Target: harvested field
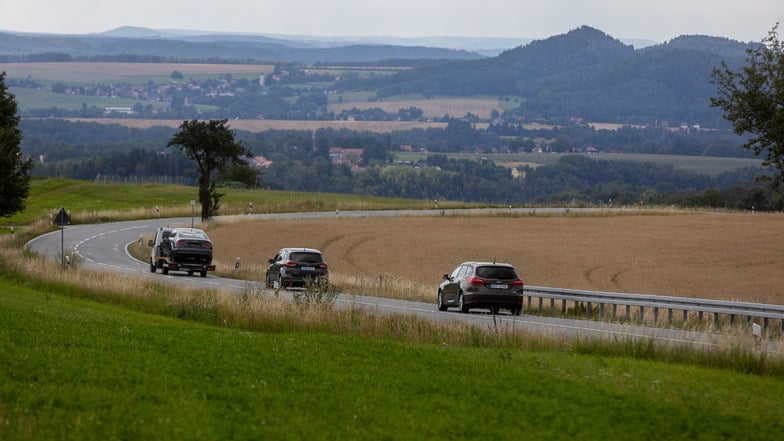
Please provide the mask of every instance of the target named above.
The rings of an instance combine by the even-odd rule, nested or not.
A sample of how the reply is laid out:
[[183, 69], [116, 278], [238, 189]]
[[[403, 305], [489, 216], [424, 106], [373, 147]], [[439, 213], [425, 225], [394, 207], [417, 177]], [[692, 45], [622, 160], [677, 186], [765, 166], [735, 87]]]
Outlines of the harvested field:
[[209, 229], [219, 266], [230, 267], [237, 256], [262, 277], [267, 261], [282, 246], [316, 247], [323, 251], [334, 275], [360, 275], [370, 278], [394, 278], [426, 286], [434, 295], [441, 276], [465, 260], [497, 260], [512, 263], [518, 268], [527, 284], [565, 288], [654, 294], [778, 304], [784, 304], [784, 217], [780, 214], [708, 213], [675, 212], [671, 214], [642, 214], [638, 215], [565, 215], [561, 216], [388, 218], [252, 221], [214, 225]]
[[[301, 130], [314, 131], [321, 128], [349, 129], [350, 130], [380, 133], [386, 133], [394, 131], [409, 130], [416, 128], [445, 128], [447, 124], [439, 122], [414, 122], [392, 121], [336, 121], [270, 120], [241, 120], [231, 120], [228, 124], [231, 129], [253, 132], [261, 132], [269, 130]], [[182, 124], [182, 120], [141, 119], [125, 118], [98, 118], [94, 119], [80, 118], [66, 118], [70, 121], [94, 122], [104, 124], [117, 124], [128, 127], [144, 129], [156, 126], [162, 126], [175, 128]]]

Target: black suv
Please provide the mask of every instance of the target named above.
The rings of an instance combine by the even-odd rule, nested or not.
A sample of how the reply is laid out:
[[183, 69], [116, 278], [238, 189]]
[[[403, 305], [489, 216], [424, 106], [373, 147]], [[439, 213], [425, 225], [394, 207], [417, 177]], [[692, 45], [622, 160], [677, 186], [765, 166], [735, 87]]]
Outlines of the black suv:
[[451, 306], [456, 306], [460, 312], [467, 313], [472, 308], [489, 308], [494, 315], [501, 309], [507, 309], [514, 315], [518, 315], [522, 312], [524, 284], [514, 267], [506, 263], [484, 262], [463, 262], [451, 274], [443, 276], [444, 281], [439, 285], [437, 300], [438, 310], [444, 311]]
[[268, 261], [269, 265], [266, 272], [266, 287], [273, 288], [305, 287], [309, 284], [324, 285], [328, 283], [328, 266], [319, 250], [310, 248], [283, 248], [278, 251], [274, 257]]

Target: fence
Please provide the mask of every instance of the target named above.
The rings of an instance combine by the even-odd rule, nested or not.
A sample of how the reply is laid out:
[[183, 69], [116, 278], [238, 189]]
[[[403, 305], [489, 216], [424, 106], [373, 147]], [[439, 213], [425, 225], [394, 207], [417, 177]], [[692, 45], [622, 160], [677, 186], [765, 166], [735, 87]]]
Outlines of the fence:
[[[525, 291], [525, 308], [530, 311], [534, 309], [533, 299], [539, 299], [536, 308], [539, 313], [543, 312], [545, 299], [549, 299], [549, 309], [556, 310], [556, 300], [559, 303], [561, 314], [566, 314], [569, 302], [573, 305], [573, 310], [581, 312], [584, 306], [586, 317], [591, 317], [596, 309], [600, 318], [607, 318], [609, 305], [609, 316], [613, 319], [622, 317], [632, 321], [634, 312], [641, 321], [646, 317], [646, 307], [651, 314], [654, 322], [660, 321], [660, 311], [665, 310], [667, 323], [673, 323], [675, 310], [681, 312], [681, 323], [686, 323], [690, 312], [696, 314], [698, 320], [702, 322], [705, 314], [711, 314], [713, 323], [717, 322], [720, 315], [727, 315], [730, 325], [734, 324], [738, 317], [745, 317], [747, 324], [757, 320], [766, 334], [772, 322], [778, 321], [781, 333], [784, 334], [784, 306], [741, 302], [724, 301], [677, 297], [563, 289], [532, 286], [526, 286]], [[619, 315], [618, 306], [622, 307]]]

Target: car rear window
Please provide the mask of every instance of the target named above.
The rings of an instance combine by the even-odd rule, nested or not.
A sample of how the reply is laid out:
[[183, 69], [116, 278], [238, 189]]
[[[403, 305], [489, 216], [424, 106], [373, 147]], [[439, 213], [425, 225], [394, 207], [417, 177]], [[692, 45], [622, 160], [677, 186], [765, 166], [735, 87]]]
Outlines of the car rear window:
[[510, 267], [502, 266], [481, 266], [476, 269], [476, 275], [479, 277], [489, 279], [517, 279], [518, 276], [514, 268]]
[[183, 239], [196, 240], [207, 240], [206, 236], [196, 233], [180, 233], [179, 237]]
[[305, 252], [295, 252], [290, 254], [290, 260], [295, 262], [302, 263], [318, 263], [322, 262], [322, 258], [321, 254], [317, 253]]

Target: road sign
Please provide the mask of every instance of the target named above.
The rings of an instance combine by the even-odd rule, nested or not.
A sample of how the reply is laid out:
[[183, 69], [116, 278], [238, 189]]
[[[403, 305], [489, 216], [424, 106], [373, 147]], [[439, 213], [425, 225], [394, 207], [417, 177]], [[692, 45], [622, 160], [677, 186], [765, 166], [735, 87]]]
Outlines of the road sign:
[[57, 215], [53, 221], [54, 224], [59, 226], [70, 225], [71, 221], [70, 217], [64, 208], [61, 208], [60, 212]]

